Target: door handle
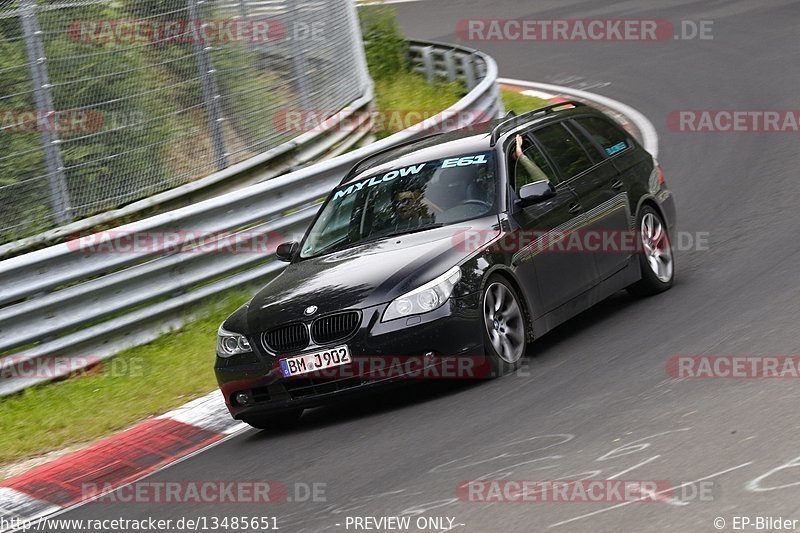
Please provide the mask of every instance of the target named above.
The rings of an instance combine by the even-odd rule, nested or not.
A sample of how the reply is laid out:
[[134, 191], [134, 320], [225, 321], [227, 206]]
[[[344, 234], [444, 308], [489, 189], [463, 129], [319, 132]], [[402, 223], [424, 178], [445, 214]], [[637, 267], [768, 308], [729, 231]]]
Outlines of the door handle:
[[568, 212], [574, 214], [574, 213], [578, 213], [581, 209], [581, 205], [577, 203], [570, 203], [568, 207]]
[[618, 179], [615, 179], [611, 181], [611, 188], [615, 189], [619, 189], [623, 187], [624, 186], [624, 182]]

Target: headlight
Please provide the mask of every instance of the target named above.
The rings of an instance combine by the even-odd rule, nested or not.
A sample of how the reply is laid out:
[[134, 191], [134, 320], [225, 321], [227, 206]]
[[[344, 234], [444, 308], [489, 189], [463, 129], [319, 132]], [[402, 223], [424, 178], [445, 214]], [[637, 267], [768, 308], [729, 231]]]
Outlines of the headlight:
[[455, 266], [447, 272], [422, 286], [399, 297], [390, 303], [383, 315], [382, 322], [417, 314], [429, 312], [443, 305], [451, 295], [455, 285], [461, 278], [461, 271], [459, 267]]
[[225, 358], [240, 354], [252, 352], [252, 349], [246, 337], [240, 334], [227, 331], [220, 326], [218, 332], [216, 347], [216, 352], [219, 357]]

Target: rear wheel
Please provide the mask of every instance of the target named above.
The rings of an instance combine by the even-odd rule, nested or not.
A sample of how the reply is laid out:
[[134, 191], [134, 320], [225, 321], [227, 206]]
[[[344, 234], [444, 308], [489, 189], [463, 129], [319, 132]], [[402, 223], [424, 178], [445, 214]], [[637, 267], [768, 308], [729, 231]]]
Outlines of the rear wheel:
[[638, 254], [641, 267], [642, 277], [640, 281], [628, 287], [630, 293], [639, 296], [650, 296], [664, 291], [672, 287], [674, 275], [674, 258], [667, 230], [663, 220], [656, 210], [649, 206], [644, 206], [641, 211], [638, 220], [641, 248]]
[[287, 411], [281, 412], [269, 415], [265, 415], [252, 417], [243, 417], [242, 421], [257, 429], [278, 429], [290, 427], [298, 422], [303, 412], [303, 409], [294, 409]]
[[503, 277], [493, 276], [487, 283], [482, 300], [482, 314], [484, 325], [484, 351], [489, 360], [494, 376], [499, 376], [518, 368], [526, 353], [527, 330], [524, 313], [518, 296], [512, 286]]

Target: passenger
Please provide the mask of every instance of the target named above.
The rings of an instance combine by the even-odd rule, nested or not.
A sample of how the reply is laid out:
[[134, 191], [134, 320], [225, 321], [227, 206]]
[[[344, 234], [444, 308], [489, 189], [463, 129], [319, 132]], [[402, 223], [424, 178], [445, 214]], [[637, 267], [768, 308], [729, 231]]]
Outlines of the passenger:
[[515, 167], [515, 174], [519, 175], [520, 172], [519, 165], [521, 165], [528, 175], [530, 179], [526, 180], [521, 180], [517, 179], [516, 182], [530, 183], [538, 181], [550, 181], [548, 176], [525, 154], [522, 147], [523, 143], [523, 139], [521, 135], [517, 134], [515, 137], [515, 147], [512, 153], [513, 158], [517, 161], [517, 165]]

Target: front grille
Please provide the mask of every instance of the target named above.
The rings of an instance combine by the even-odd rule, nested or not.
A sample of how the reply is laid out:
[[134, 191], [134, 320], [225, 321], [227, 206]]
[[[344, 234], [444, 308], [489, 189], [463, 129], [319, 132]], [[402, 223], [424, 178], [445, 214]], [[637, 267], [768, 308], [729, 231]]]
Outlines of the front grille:
[[268, 387], [264, 386], [251, 389], [252, 400], [256, 403], [268, 402], [271, 397]]
[[311, 334], [315, 344], [322, 345], [344, 339], [355, 333], [360, 323], [360, 314], [356, 311], [349, 311], [321, 317], [315, 320], [311, 326]]
[[308, 346], [310, 341], [307, 327], [301, 323], [293, 323], [276, 328], [263, 334], [263, 342], [266, 348], [271, 351], [277, 353], [298, 351]]

